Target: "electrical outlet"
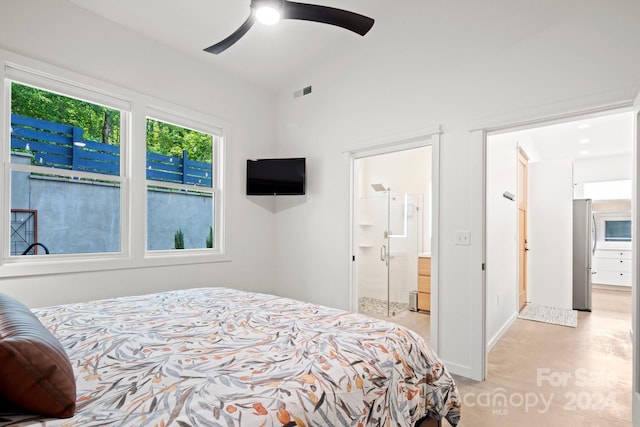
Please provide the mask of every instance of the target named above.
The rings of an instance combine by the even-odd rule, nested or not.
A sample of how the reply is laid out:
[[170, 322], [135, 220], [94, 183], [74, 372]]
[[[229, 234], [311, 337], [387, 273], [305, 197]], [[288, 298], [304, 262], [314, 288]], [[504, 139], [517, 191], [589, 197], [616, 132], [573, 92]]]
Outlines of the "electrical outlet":
[[455, 244], [458, 245], [470, 245], [470, 232], [468, 231], [456, 231], [455, 234]]

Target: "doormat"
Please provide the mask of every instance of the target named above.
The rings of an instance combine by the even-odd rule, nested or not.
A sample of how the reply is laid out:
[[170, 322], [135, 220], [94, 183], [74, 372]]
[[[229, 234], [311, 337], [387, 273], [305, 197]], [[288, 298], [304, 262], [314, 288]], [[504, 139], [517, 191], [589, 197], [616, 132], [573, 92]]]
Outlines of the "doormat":
[[562, 309], [553, 307], [539, 306], [528, 303], [521, 311], [518, 317], [525, 320], [529, 320], [569, 327], [577, 327], [577, 310]]

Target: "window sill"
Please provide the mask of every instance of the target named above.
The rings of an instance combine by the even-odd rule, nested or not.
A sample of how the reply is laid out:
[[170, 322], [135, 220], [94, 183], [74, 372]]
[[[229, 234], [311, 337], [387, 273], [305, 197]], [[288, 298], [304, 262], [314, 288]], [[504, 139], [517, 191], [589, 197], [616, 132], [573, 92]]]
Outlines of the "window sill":
[[144, 258], [136, 259], [129, 256], [118, 254], [98, 255], [91, 257], [44, 255], [20, 257], [16, 259], [5, 260], [0, 269], [0, 278], [5, 278], [90, 272], [123, 270], [185, 265], [225, 262], [231, 261], [230, 254], [211, 253], [195, 250], [185, 250], [178, 254], [173, 251], [160, 251], [156, 253], [147, 253]]

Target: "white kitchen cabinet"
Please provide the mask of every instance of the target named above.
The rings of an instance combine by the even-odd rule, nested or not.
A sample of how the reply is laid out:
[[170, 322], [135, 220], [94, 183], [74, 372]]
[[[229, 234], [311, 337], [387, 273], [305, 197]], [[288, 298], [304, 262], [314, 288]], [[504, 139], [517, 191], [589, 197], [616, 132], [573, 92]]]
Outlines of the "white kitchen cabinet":
[[592, 270], [594, 273], [592, 276], [592, 283], [597, 284], [624, 286], [631, 286], [631, 250], [597, 250], [592, 259]]

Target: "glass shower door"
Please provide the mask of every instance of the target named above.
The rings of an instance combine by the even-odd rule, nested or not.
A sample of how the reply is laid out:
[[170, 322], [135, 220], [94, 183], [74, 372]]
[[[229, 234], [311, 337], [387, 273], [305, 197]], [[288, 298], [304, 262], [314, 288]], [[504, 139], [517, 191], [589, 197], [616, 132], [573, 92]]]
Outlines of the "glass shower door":
[[388, 296], [387, 300], [388, 316], [394, 316], [409, 309], [410, 292], [417, 289], [418, 230], [417, 226], [418, 210], [416, 196], [402, 193], [390, 192], [388, 200], [389, 205], [388, 226], [388, 264], [387, 268], [388, 274]]
[[358, 242], [359, 249], [358, 264], [358, 281], [359, 311], [375, 315], [390, 317], [408, 309], [410, 290], [417, 290], [417, 251], [418, 245], [417, 206], [414, 200], [416, 196], [408, 195], [387, 190], [382, 190], [374, 196], [361, 199], [358, 207], [359, 213]]

